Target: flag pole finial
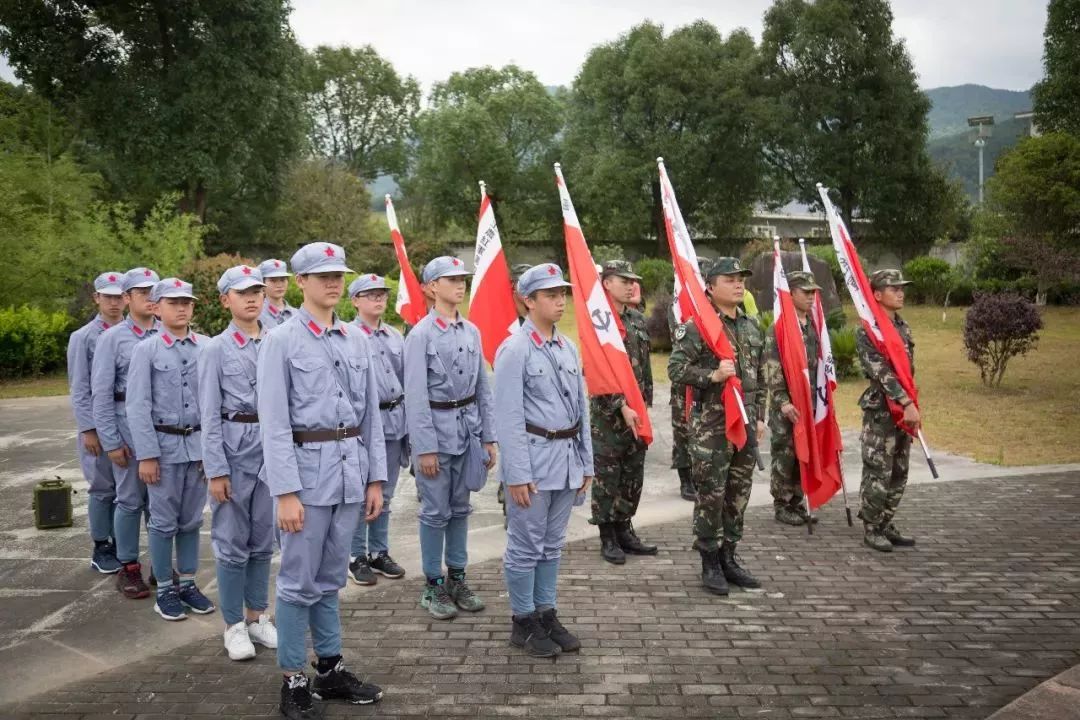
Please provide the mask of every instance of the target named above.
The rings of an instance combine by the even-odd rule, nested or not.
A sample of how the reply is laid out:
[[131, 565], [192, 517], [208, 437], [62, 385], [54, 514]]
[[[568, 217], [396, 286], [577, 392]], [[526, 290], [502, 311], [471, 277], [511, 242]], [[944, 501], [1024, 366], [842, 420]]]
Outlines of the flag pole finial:
[[557, 162], [554, 163], [554, 167], [556, 170], [560, 170], [561, 168], [561, 163]]
[[481, 194], [482, 197], [486, 195], [486, 185], [485, 181], [481, 180], [480, 179], [478, 183], [480, 188]]
[[391, 196], [388, 192], [384, 197], [385, 201], [389, 203], [390, 201], [391, 203]]
[[658, 156], [655, 161], [659, 164], [663, 164], [664, 162], [664, 160], [662, 156]]

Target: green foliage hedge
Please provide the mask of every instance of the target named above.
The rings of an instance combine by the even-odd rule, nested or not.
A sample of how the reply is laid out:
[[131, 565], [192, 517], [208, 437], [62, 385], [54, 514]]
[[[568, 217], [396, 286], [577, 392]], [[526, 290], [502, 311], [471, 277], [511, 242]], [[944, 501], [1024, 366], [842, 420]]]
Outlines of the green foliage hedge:
[[76, 321], [63, 312], [47, 312], [38, 308], [24, 306], [17, 308], [0, 308], [0, 378], [9, 379], [34, 376], [64, 368], [66, 364], [66, 350], [68, 338], [76, 325]]
[[644, 258], [634, 264], [634, 272], [641, 276], [642, 292], [645, 297], [653, 297], [655, 293], [662, 290], [670, 294], [673, 288], [674, 280], [674, 270], [672, 262], [664, 259], [652, 258]]

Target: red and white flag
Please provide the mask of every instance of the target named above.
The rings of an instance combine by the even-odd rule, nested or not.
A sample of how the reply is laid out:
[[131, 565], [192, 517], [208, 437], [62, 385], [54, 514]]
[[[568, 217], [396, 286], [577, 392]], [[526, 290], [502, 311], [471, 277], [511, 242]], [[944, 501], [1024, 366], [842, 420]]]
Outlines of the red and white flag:
[[[676, 319], [681, 322], [692, 320], [713, 353], [722, 360], [735, 360], [735, 355], [718, 314], [705, 292], [705, 286], [698, 266], [696, 253], [680, 210], [662, 158], [658, 158], [662, 202], [669, 245], [675, 271]], [[721, 399], [725, 412], [725, 435], [735, 447], [741, 449], [747, 442], [747, 416], [745, 411], [741, 381], [736, 375], [725, 381]]]
[[480, 182], [481, 200], [474, 258], [474, 275], [470, 303], [469, 320], [477, 326], [480, 332], [484, 357], [492, 364], [499, 346], [517, 325], [517, 312], [513, 297], [510, 275], [490, 199], [486, 193], [485, 184]]
[[825, 455], [821, 448], [815, 422], [812, 386], [809, 375], [805, 344], [785, 273], [783, 269], [779, 241], [774, 243], [774, 331], [779, 356], [790, 399], [799, 416], [793, 427], [794, 448], [804, 493], [811, 509], [819, 507], [829, 500], [841, 487], [838, 455]]
[[[848, 289], [860, 320], [870, 340], [890, 365], [904, 390], [918, 409], [917, 389], [915, 385], [910, 361], [903, 341], [891, 320], [874, 297], [870, 286], [846, 227], [836, 211], [828, 195], [828, 190], [819, 183], [817, 187], [825, 209], [837, 258]], [[904, 409], [892, 399], [886, 397], [892, 418], [898, 427], [913, 436], [917, 434], [917, 428], [912, 428], [902, 421]]]
[[585, 379], [589, 394], [593, 396], [615, 394], [624, 394], [627, 403], [638, 415], [640, 422], [636, 433], [645, 443], [651, 443], [653, 434], [648, 412], [618, 328], [617, 317], [608, 299], [582, 232], [581, 227], [563, 178], [560, 166], [557, 162], [554, 166], [564, 221], [564, 229], [569, 273], [572, 280], [572, 291]]
[[[831, 347], [831, 343], [820, 291], [815, 296], [811, 317], [818, 340], [818, 362], [815, 386], [817, 398], [814, 420], [823, 457], [841, 456], [843, 447], [842, 438], [837, 419], [834, 395], [837, 384], [835, 359]], [[803, 270], [812, 273], [805, 247], [805, 242], [800, 238], [800, 247]]]
[[391, 196], [387, 193], [385, 197], [386, 213], [396, 256], [400, 269], [397, 295], [395, 309], [399, 316], [409, 325], [414, 326], [427, 314], [427, 310], [420, 284], [409, 262], [402, 234], [399, 227], [392, 201]]

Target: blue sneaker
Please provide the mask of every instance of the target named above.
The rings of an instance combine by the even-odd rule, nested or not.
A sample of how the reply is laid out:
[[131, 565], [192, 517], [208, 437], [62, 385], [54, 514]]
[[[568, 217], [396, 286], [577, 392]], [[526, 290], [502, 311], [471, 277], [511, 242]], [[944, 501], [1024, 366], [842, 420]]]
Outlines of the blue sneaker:
[[103, 541], [95, 541], [91, 562], [91, 568], [103, 574], [115, 574], [121, 569], [122, 565], [118, 560], [116, 554], [116, 548], [113, 540], [107, 540]]
[[187, 616], [176, 588], [170, 585], [165, 591], [159, 591], [156, 595], [155, 611], [164, 619], [168, 621], [178, 621], [186, 619]]
[[208, 614], [214, 612], [216, 607], [193, 583], [189, 584], [185, 584], [181, 583], [178, 595], [182, 604], [196, 614]]

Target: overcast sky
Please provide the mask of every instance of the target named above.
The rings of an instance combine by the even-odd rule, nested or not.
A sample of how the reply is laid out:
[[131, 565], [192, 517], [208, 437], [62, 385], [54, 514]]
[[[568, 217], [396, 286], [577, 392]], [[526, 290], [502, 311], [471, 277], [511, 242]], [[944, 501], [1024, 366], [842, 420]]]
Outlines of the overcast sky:
[[[418, 78], [427, 87], [456, 70], [481, 65], [498, 66], [512, 62], [532, 71], [547, 85], [569, 85], [591, 47], [613, 40], [636, 24], [648, 18], [670, 29], [704, 18], [726, 33], [743, 26], [759, 40], [763, 15], [772, 0], [517, 0], [513, 2], [466, 0], [417, 0], [372, 2], [353, 0], [294, 0], [293, 27], [301, 43], [309, 47], [324, 44], [372, 45], [399, 69]], [[1046, 15], [1046, 0], [893, 0], [894, 32], [905, 39], [923, 88], [971, 83], [1016, 90], [1028, 89], [1041, 75], [1042, 36]]]
[[[295, 0], [292, 23], [300, 43], [310, 48], [322, 44], [372, 45], [402, 72], [414, 75], [428, 88], [454, 71], [481, 65], [500, 66], [512, 62], [532, 71], [547, 85], [569, 85], [591, 47], [614, 39], [641, 20], [650, 19], [671, 29], [704, 17], [726, 33], [741, 26], [760, 39], [762, 17], [771, 0], [518, 0], [506, 3], [474, 0]], [[1042, 36], [1046, 14], [1045, 0], [892, 0], [895, 33], [906, 40], [922, 88], [971, 83], [1016, 90], [1028, 89], [1041, 75]], [[12, 80], [11, 70], [0, 57], [0, 76]]]

